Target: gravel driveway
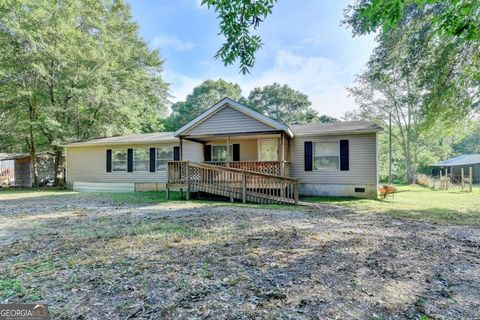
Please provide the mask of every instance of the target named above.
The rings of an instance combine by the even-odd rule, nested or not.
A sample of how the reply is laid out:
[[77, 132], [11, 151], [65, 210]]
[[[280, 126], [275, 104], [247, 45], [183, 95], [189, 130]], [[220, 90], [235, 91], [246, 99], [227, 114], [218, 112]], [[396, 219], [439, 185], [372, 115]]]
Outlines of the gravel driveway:
[[417, 319], [424, 316], [434, 319], [479, 319], [480, 313], [480, 228], [471, 226], [457, 226], [395, 219], [378, 214], [359, 214], [340, 207], [326, 206], [304, 209], [273, 210], [234, 206], [216, 207], [203, 204], [134, 205], [109, 201], [97, 197], [66, 194], [33, 197], [26, 193], [20, 196], [0, 199], [0, 302], [30, 302], [35, 300], [48, 303], [52, 318], [101, 319], [149, 318], [154, 319]]

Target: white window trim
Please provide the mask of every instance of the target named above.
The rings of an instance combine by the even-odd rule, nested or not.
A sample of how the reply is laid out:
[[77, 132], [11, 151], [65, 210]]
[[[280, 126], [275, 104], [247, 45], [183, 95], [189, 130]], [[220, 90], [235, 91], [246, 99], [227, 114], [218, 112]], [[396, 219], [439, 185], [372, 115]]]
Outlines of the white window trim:
[[[160, 160], [173, 161], [174, 161], [175, 157], [174, 152], [175, 154], [174, 148], [178, 145], [173, 145], [169, 146], [159, 146], [155, 147], [155, 171], [161, 172], [166, 171], [167, 167], [167, 163], [164, 168], [159, 169], [158, 166], [158, 161]], [[159, 159], [158, 156], [158, 149], [160, 149], [161, 148], [171, 148], [172, 152], [172, 159]]]
[[[213, 160], [214, 158], [214, 154], [213, 152], [214, 146], [222, 146], [227, 147], [227, 146], [226, 142], [225, 144], [218, 143], [216, 144], [210, 144], [211, 148], [211, 161], [209, 162], [233, 162], [233, 160], [231, 160], [227, 159], [223, 161], [219, 161]], [[233, 159], [233, 145], [234, 144], [230, 143], [230, 158]]]
[[[260, 138], [262, 139], [257, 139], [257, 157], [258, 161], [263, 161], [267, 162], [272, 161], [279, 161], [280, 156], [279, 151], [280, 153], [279, 143], [279, 139], [273, 138]], [[261, 154], [260, 147], [261, 141], [276, 141], [277, 145], [276, 160], [261, 160]]]
[[[119, 172], [127, 172], [128, 170], [128, 149], [112, 149], [112, 173]], [[115, 156], [115, 152], [118, 151], [124, 151], [127, 157], [125, 161], [126, 163], [125, 170], [115, 170], [115, 161], [116, 163]], [[116, 161], [121, 161], [122, 160], [118, 160]]]
[[[315, 171], [324, 171], [335, 172], [340, 171], [340, 160], [341, 162], [340, 155], [340, 140], [329, 140], [325, 141], [313, 141], [312, 149], [312, 170]], [[325, 168], [321, 169], [315, 169], [315, 143], [330, 143], [332, 142], [336, 142], [338, 147], [338, 168], [336, 169]]]
[[[149, 148], [133, 148], [133, 153], [132, 166], [133, 172], [149, 172], [150, 153], [150, 152]], [[147, 160], [136, 160], [135, 157], [135, 150], [141, 150], [139, 149], [143, 149], [147, 150], [147, 154], [148, 158]], [[147, 161], [147, 165], [145, 170], [136, 170], [135, 162], [137, 161]], [[128, 159], [127, 161], [127, 167], [128, 165]]]

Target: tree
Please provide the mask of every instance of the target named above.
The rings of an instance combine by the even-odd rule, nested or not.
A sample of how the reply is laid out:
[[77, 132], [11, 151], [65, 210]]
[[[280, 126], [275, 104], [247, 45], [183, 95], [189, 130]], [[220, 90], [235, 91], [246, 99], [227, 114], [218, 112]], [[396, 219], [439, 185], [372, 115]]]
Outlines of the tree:
[[412, 7], [416, 7], [422, 10], [430, 10], [434, 13], [428, 17], [428, 21], [435, 35], [442, 37], [459, 37], [469, 41], [476, 41], [480, 40], [480, 2], [468, 0], [358, 0], [355, 4], [347, 7], [347, 23], [351, 25], [355, 34], [364, 34], [378, 31], [387, 32], [401, 25], [403, 20], [412, 12]]
[[[350, 89], [360, 107], [356, 115], [384, 124], [391, 113], [395, 129], [393, 133], [394, 139], [400, 147], [405, 170], [405, 178], [407, 182], [412, 182], [420, 161], [419, 157], [425, 149], [433, 150], [435, 146], [433, 141], [439, 141], [438, 137], [451, 137], [456, 124], [463, 120], [478, 100], [478, 89], [475, 85], [475, 78], [464, 68], [474, 57], [477, 51], [455, 46], [455, 39], [446, 39], [431, 43], [432, 26], [428, 22], [428, 16], [433, 13], [415, 10], [410, 16], [415, 18], [404, 20], [402, 25], [378, 36], [379, 44], [370, 59], [367, 70], [357, 78], [356, 86]], [[439, 72], [437, 68], [432, 67], [431, 61], [437, 59], [449, 65], [449, 73]], [[440, 91], [441, 86], [444, 90]]]
[[465, 154], [480, 154], [480, 120], [476, 119], [466, 123], [465, 131], [466, 131], [465, 135], [462, 140], [457, 142], [453, 147], [453, 151], [454, 151], [456, 155]]
[[[457, 117], [463, 117], [468, 109], [477, 108], [480, 102], [479, 90], [480, 86], [480, 2], [476, 1], [450, 0], [446, 1], [428, 0], [360, 0], [346, 10], [346, 18], [344, 22], [351, 26], [354, 34], [363, 34], [375, 31], [380, 31], [380, 44], [382, 38], [400, 32], [406, 32], [403, 42], [416, 42], [418, 47], [410, 46], [411, 56], [417, 55], [417, 67], [423, 74], [420, 85], [429, 92], [423, 105], [423, 112], [428, 116], [430, 121], [440, 117], [447, 119], [452, 116]], [[467, 94], [467, 99], [459, 99], [458, 92]]]
[[14, 125], [18, 135], [24, 137], [27, 150], [31, 153], [35, 185], [37, 185], [35, 155], [38, 149], [53, 150], [56, 154], [56, 168], [58, 173], [62, 150], [61, 145], [66, 142], [86, 139], [96, 136], [106, 136], [149, 129], [149, 123], [155, 123], [166, 108], [167, 86], [161, 79], [162, 63], [156, 51], [150, 51], [144, 41], [137, 36], [138, 27], [133, 21], [128, 7], [122, 0], [98, 1], [90, 0], [53, 2], [46, 0], [38, 1], [24, 0], [19, 2], [0, 3], [0, 84], [2, 88], [0, 96], [0, 110], [10, 118], [20, 120]]
[[249, 107], [269, 117], [286, 124], [300, 124], [314, 122], [320, 122], [317, 113], [312, 107], [307, 95], [293, 89], [286, 85], [281, 85], [275, 82], [274, 84], [266, 86], [262, 88], [256, 88], [251, 91], [245, 102]]
[[171, 115], [164, 121], [165, 129], [168, 131], [174, 131], [184, 125], [198, 116], [213, 105], [222, 99], [228, 97], [234, 100], [239, 100], [241, 96], [241, 89], [238, 84], [227, 82], [221, 78], [217, 80], [207, 80], [198, 86], [194, 88], [192, 93], [187, 96], [185, 101], [178, 102], [172, 105], [171, 109], [172, 109]]
[[221, 0], [202, 0], [202, 5], [206, 5], [209, 9], [212, 8], [218, 13], [218, 18], [220, 21], [220, 33], [224, 35], [226, 39], [222, 46], [215, 55], [216, 58], [221, 58], [225, 65], [231, 65], [238, 59], [240, 64], [240, 69], [243, 74], [249, 72], [249, 68], [253, 67], [255, 60], [255, 54], [261, 47], [261, 38], [257, 35], [252, 35], [252, 29], [256, 29], [263, 20], [271, 13], [276, 0], [231, 0], [227, 1]]
[[340, 120], [334, 117], [333, 117], [326, 115], [322, 115], [318, 117], [318, 122], [321, 123], [335, 123], [340, 121]]

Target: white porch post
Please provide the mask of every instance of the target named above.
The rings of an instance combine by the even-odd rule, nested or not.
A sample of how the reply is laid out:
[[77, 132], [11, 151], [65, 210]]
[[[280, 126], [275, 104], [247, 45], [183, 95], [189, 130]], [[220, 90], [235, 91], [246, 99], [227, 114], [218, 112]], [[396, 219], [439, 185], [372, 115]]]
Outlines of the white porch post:
[[283, 131], [281, 134], [280, 149], [281, 149], [280, 154], [280, 174], [281, 176], [285, 176], [285, 139]]
[[230, 165], [230, 163], [232, 160], [230, 152], [230, 136], [227, 136], [227, 164], [228, 168]]
[[179, 157], [180, 155], [180, 160], [183, 160], [183, 140], [180, 136], [180, 141], [179, 145], [180, 144], [179, 149], [180, 153], [179, 151], [180, 154]]

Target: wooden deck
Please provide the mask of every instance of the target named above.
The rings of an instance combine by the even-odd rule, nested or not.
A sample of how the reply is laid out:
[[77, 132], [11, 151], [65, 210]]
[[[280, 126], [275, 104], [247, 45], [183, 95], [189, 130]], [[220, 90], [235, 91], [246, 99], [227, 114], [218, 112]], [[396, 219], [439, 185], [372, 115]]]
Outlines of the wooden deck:
[[246, 202], [267, 203], [298, 204], [298, 180], [290, 178], [247, 170], [204, 163], [199, 163], [184, 161], [173, 161], [168, 163], [167, 178], [168, 176], [167, 189], [167, 198], [169, 193], [169, 188], [178, 188], [187, 190], [187, 199], [189, 196], [190, 192], [204, 192], [228, 197]]

